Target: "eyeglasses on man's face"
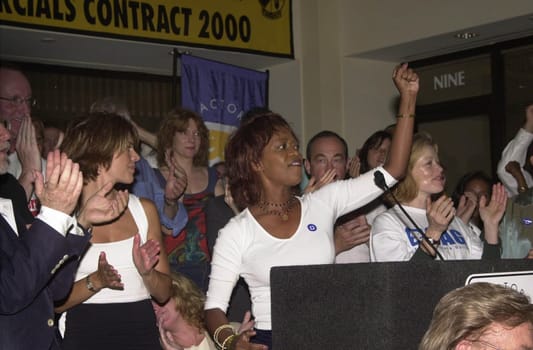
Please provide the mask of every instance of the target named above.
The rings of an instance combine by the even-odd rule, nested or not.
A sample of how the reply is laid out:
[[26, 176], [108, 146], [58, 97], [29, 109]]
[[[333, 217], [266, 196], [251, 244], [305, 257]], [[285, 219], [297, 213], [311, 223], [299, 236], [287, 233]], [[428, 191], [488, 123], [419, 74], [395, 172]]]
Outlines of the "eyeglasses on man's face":
[[37, 102], [35, 98], [31, 97], [24, 98], [17, 96], [13, 96], [15, 97], [0, 97], [0, 100], [4, 100], [9, 102], [14, 105], [19, 106], [21, 106], [25, 104], [30, 107], [34, 107], [35, 106]]

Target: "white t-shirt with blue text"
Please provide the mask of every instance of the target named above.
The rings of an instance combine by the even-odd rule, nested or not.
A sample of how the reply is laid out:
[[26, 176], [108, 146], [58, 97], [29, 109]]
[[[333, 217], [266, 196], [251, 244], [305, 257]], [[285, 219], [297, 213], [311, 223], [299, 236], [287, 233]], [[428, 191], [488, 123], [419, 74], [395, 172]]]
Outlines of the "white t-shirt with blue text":
[[[402, 213], [400, 207], [396, 206], [377, 216], [373, 223], [370, 241], [370, 247], [371, 261], [407, 261], [412, 257], [418, 248], [419, 244], [417, 230], [407, 217]], [[483, 243], [476, 232], [475, 232], [467, 225], [462, 222], [458, 217], [454, 217], [447, 229], [441, 236], [440, 243], [438, 250], [445, 260], [450, 260], [481, 259], [483, 251]], [[407, 206], [403, 206], [404, 208], [422, 230], [426, 231], [428, 227], [428, 222], [426, 214], [426, 210]]]

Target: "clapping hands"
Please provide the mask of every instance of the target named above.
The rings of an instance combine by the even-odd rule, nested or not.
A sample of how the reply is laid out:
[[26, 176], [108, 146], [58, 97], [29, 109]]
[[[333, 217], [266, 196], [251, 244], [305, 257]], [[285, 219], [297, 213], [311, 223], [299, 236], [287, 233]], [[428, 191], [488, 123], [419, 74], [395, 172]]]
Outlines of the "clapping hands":
[[428, 228], [426, 233], [429, 237], [439, 241], [441, 235], [448, 227], [455, 215], [455, 209], [453, 205], [451, 198], [445, 195], [443, 195], [433, 203], [430, 197], [427, 198], [426, 214], [428, 221]]
[[104, 186], [87, 200], [81, 209], [77, 219], [80, 224], [84, 227], [89, 227], [95, 224], [100, 224], [112, 221], [123, 213], [127, 206], [129, 195], [127, 190], [114, 192], [114, 196], [109, 195], [109, 193], [113, 188], [112, 183], [109, 183]]
[[99, 290], [103, 288], [117, 289], [117, 290], [125, 288], [121, 281], [121, 277], [117, 270], [113, 266], [109, 264], [106, 257], [105, 252], [101, 252], [99, 256], [98, 265], [98, 269], [96, 273], [96, 278], [94, 281], [95, 287]]
[[134, 263], [140, 275], [144, 277], [149, 275], [152, 272], [159, 261], [160, 244], [156, 240], [150, 239], [145, 243], [141, 245], [141, 239], [139, 234], [136, 234], [134, 238], [133, 247], [132, 251]]
[[77, 204], [83, 185], [83, 177], [78, 164], [67, 158], [67, 155], [56, 150], [54, 152], [50, 152], [47, 158], [46, 178], [47, 180], [45, 184], [42, 172], [34, 170], [35, 186], [35, 193], [42, 205], [62, 212], [70, 216]]
[[169, 170], [169, 174], [166, 182], [165, 191], [165, 201], [174, 202], [178, 200], [183, 194], [187, 186], [187, 176], [185, 171], [179, 164], [172, 156], [172, 152], [170, 149], [165, 152], [165, 160]]
[[460, 198], [456, 211], [456, 216], [460, 218], [464, 222], [462, 223], [468, 224], [472, 217], [474, 212], [478, 205], [478, 199], [475, 193], [471, 192], [465, 192]]
[[307, 185], [304, 190], [304, 193], [309, 193], [313, 192], [326, 185], [334, 181], [335, 179], [336, 174], [336, 170], [334, 169], [329, 169], [323, 174], [321, 178], [317, 180], [314, 176], [310, 178], [310, 179]]
[[364, 215], [360, 215], [336, 227], [334, 234], [335, 246], [336, 254], [350, 249], [361, 244], [367, 243], [370, 237], [371, 227], [368, 223]]
[[359, 156], [357, 154], [348, 160], [348, 166], [347, 164], [348, 169], [348, 173], [351, 178], [355, 178], [359, 176], [360, 172], [361, 164]]

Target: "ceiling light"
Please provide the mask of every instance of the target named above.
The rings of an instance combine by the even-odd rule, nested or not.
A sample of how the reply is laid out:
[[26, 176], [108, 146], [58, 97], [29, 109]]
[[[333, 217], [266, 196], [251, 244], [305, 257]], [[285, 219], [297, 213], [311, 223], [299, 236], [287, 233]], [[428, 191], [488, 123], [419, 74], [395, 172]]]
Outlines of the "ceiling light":
[[[177, 50], [179, 56], [180, 55], [184, 54], [188, 55], [191, 55], [192, 53], [191, 51], [187, 50]], [[172, 56], [174, 55], [174, 51], [173, 49], [168, 51], [168, 54]]]
[[462, 32], [454, 35], [455, 38], [457, 39], [466, 40], [471, 39], [478, 36], [478, 34], [474, 32]]

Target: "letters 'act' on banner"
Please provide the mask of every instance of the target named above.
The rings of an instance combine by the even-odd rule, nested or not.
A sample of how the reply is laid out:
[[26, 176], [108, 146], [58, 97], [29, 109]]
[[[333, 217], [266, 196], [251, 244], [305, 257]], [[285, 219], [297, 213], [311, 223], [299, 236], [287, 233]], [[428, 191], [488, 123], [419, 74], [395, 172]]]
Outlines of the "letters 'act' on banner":
[[228, 137], [238, 126], [244, 113], [253, 107], [265, 107], [267, 102], [268, 73], [248, 69], [187, 55], [181, 55], [181, 82], [182, 106], [195, 111], [202, 116], [210, 132], [210, 164], [215, 164], [223, 159], [224, 148]]

